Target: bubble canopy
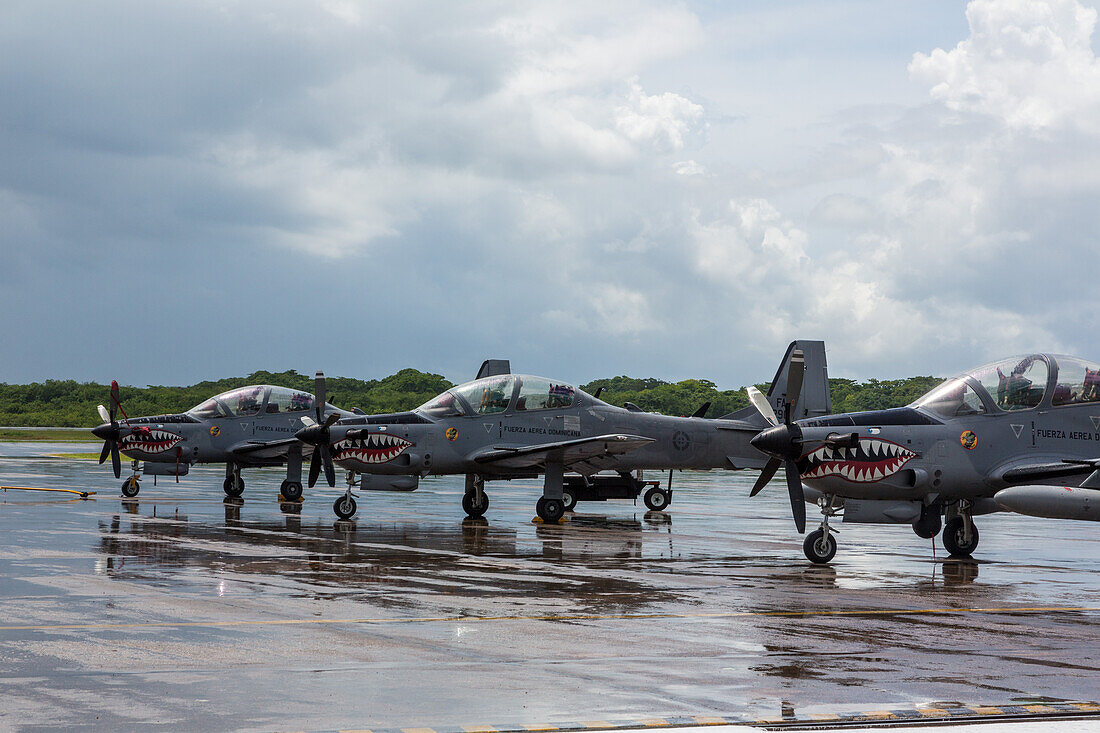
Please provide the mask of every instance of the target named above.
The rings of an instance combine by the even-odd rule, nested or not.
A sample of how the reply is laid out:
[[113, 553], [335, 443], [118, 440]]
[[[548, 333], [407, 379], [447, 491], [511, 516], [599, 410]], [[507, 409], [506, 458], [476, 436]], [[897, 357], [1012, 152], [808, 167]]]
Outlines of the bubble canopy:
[[[251, 417], [265, 414], [303, 413], [314, 408], [314, 398], [312, 394], [279, 386], [261, 385], [252, 385], [224, 392], [208, 399], [186, 412], [193, 417], [201, 419], [214, 419], [230, 417]], [[326, 412], [338, 410], [333, 405], [326, 403]]]
[[1032, 354], [1004, 359], [978, 367], [945, 381], [910, 405], [945, 418], [1028, 410], [1041, 406], [1059, 407], [1100, 401], [1100, 364], [1070, 356], [1046, 354]]
[[558, 381], [536, 376], [508, 374], [483, 378], [462, 384], [443, 393], [416, 409], [433, 417], [499, 414], [511, 409], [517, 412], [568, 408], [576, 402], [577, 391], [574, 387]]

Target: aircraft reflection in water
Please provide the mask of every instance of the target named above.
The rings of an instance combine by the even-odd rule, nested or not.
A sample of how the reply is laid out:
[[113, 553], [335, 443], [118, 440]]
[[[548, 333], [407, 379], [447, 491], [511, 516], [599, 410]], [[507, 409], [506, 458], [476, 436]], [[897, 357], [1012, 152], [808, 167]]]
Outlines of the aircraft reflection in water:
[[[460, 578], [464, 592], [481, 593], [490, 586], [494, 595], [526, 596], [539, 587], [555, 588], [566, 582], [573, 602], [592, 608], [604, 605], [642, 605], [672, 598], [667, 592], [623, 577], [618, 560], [642, 557], [643, 533], [667, 533], [666, 524], [580, 515], [575, 527], [570, 524], [537, 527], [535, 542], [519, 544], [516, 530], [490, 526], [485, 519], [465, 519], [452, 525], [397, 522], [373, 525], [338, 521], [328, 526], [303, 522], [300, 514], [288, 513], [282, 521], [240, 521], [240, 500], [225, 500], [226, 526], [191, 521], [180, 515], [177, 521], [154, 520], [140, 515], [137, 502], [126, 503], [130, 514], [115, 515], [109, 523], [101, 522], [99, 551], [105, 558], [100, 567], [117, 579], [146, 576], [151, 568], [209, 567], [221, 571], [286, 576], [319, 597], [327, 594], [323, 589], [345, 589], [380, 584], [437, 594], [442, 580]], [[470, 565], [471, 556], [535, 562], [527, 569], [512, 562]], [[286, 504], [297, 511], [301, 504]]]
[[[333, 503], [336, 515], [347, 520], [358, 509], [352, 493], [356, 474], [362, 474], [361, 489], [414, 490], [422, 476], [465, 473], [466, 485], [462, 506], [469, 516], [481, 517], [488, 508], [485, 481], [544, 476], [543, 492], [535, 509], [544, 521], [556, 521], [580, 499], [633, 498], [644, 488], [646, 505], [653, 510], [665, 509], [671, 499], [671, 472], [668, 490], [640, 479], [642, 470], [760, 468], [766, 458], [748, 443], [766, 424], [752, 407], [715, 419], [704, 418], [709, 402], [689, 417], [674, 417], [645, 412], [632, 404], [620, 409], [561, 381], [511, 373], [508, 361], [487, 360], [474, 381], [450, 389], [415, 410], [406, 413], [345, 417], [333, 414], [323, 421], [306, 419], [297, 437], [316, 448], [308, 482], [312, 488], [323, 465], [330, 486], [334, 486], [332, 462], [350, 471], [347, 491]], [[830, 413], [824, 343], [819, 341], [797, 341], [790, 345], [764, 401], [794, 418], [819, 416]], [[787, 385], [787, 364], [798, 361], [798, 382]], [[317, 392], [323, 392], [323, 375], [318, 373]], [[793, 399], [790, 408], [786, 408], [788, 391]], [[598, 475], [602, 471], [615, 471], [613, 476]]]
[[[757, 493], [782, 465], [792, 497], [796, 524], [803, 532], [805, 521], [802, 483], [809, 487], [804, 500], [819, 504], [823, 516], [820, 528], [806, 537], [803, 551], [812, 562], [827, 563], [838, 549], [828, 520], [843, 511], [843, 522], [909, 524], [920, 537], [933, 538], [943, 526], [942, 544], [954, 556], [970, 556], [980, 539], [972, 517], [1006, 509], [1050, 517], [1097, 519], [1100, 480], [1100, 365], [1067, 356], [1035, 354], [994, 362], [949, 379], [907, 407], [780, 422], [758, 393], [751, 396], [763, 416], [774, 425], [753, 438], [752, 444], [772, 457], [751, 494]], [[1062, 487], [1065, 478], [1087, 476], [1078, 489]]]
[[104, 422], [91, 431], [105, 442], [99, 460], [100, 465], [110, 456], [115, 477], [121, 478], [121, 454], [132, 460], [133, 472], [122, 484], [122, 494], [130, 499], [140, 492], [139, 481], [142, 475], [180, 477], [188, 474], [190, 466], [197, 463], [225, 463], [227, 472], [223, 487], [227, 496], [240, 497], [244, 490], [241, 468], [287, 465], [287, 473], [279, 491], [286, 499], [295, 500], [302, 497], [301, 469], [304, 455], [310, 455], [313, 447], [305, 446], [294, 437], [303, 416], [313, 413], [319, 421], [330, 415], [351, 416], [356, 413], [341, 410], [325, 402], [323, 390], [316, 398], [311, 394], [278, 386], [256, 385], [239, 388], [212, 397], [184, 413], [129, 418], [121, 406], [118, 383], [113, 381], [110, 390], [110, 409], [99, 404], [98, 411]]

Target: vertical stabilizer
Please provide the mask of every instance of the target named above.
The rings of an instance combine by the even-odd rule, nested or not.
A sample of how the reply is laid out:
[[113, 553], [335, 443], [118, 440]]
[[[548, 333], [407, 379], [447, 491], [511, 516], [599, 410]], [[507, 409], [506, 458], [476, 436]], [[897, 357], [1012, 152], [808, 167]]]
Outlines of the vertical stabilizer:
[[828, 381], [825, 345], [823, 341], [798, 340], [790, 344], [768, 390], [767, 398], [778, 416], [782, 416], [786, 407], [784, 396], [787, 388], [788, 366], [794, 351], [802, 351], [805, 361], [805, 368], [801, 391], [792, 419], [797, 420], [831, 414], [831, 398]]

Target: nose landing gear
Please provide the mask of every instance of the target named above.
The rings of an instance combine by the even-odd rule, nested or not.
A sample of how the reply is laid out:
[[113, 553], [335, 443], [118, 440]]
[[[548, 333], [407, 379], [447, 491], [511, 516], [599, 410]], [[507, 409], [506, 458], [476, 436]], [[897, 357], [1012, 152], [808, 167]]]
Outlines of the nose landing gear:
[[133, 498], [137, 496], [140, 490], [139, 482], [140, 478], [139, 462], [135, 459], [132, 463], [132, 467], [133, 475], [124, 480], [121, 489], [122, 495], [127, 498]]
[[817, 500], [823, 516], [820, 528], [806, 536], [803, 546], [804, 554], [810, 561], [816, 564], [826, 564], [835, 556], [838, 546], [833, 533], [838, 532], [829, 525], [829, 518], [839, 515], [840, 510], [834, 506], [834, 495], [823, 495]]

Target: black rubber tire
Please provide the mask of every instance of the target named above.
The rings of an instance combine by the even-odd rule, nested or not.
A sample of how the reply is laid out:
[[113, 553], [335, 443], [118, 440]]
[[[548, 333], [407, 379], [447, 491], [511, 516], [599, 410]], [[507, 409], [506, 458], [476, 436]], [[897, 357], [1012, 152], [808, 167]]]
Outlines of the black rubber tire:
[[234, 485], [233, 477], [227, 477], [223, 483], [223, 489], [226, 495], [233, 498], [238, 498], [244, 493], [244, 482], [243, 478], [241, 479]]
[[564, 502], [559, 499], [549, 499], [545, 497], [541, 497], [536, 504], [536, 511], [538, 515], [544, 522], [553, 523], [561, 519], [564, 515], [565, 511]]
[[357, 509], [357, 505], [354, 498], [345, 496], [340, 496], [333, 502], [333, 509], [338, 518], [345, 520], [351, 519], [356, 513]]
[[570, 489], [565, 489], [563, 492], [563, 502], [565, 507], [565, 511], [570, 512], [575, 511], [577, 500], [576, 495]]
[[140, 486], [138, 480], [132, 477], [125, 480], [122, 485], [121, 490], [124, 497], [129, 498], [133, 498], [137, 496], [140, 490]]
[[284, 499], [291, 502], [300, 501], [303, 495], [303, 487], [300, 482], [290, 481], [284, 481], [281, 485], [280, 492]]
[[917, 536], [923, 539], [930, 539], [936, 537], [940, 532], [942, 528], [942, 521], [941, 516], [937, 513], [929, 513], [912, 524], [912, 528]]
[[811, 533], [805, 538], [803, 548], [807, 559], [816, 564], [826, 564], [835, 556], [837, 549], [837, 543], [835, 537], [830, 533], [826, 542], [823, 530], [819, 529]]
[[951, 556], [962, 557], [970, 557], [975, 550], [979, 541], [979, 534], [976, 525], [972, 526], [970, 545], [964, 544], [964, 526], [962, 517], [954, 517], [945, 524], [942, 537], [942, 544]]
[[462, 507], [469, 518], [480, 518], [485, 514], [489, 506], [489, 496], [482, 491], [482, 502], [479, 504], [475, 503], [476, 498], [476, 494], [472, 492], [464, 494], [462, 501]]
[[648, 508], [654, 511], [663, 511], [670, 503], [670, 499], [666, 491], [656, 487], [652, 487], [646, 491], [643, 497], [643, 501]]

